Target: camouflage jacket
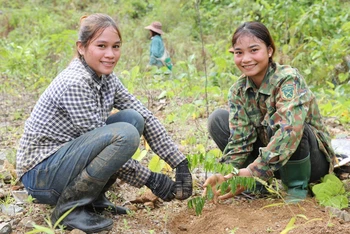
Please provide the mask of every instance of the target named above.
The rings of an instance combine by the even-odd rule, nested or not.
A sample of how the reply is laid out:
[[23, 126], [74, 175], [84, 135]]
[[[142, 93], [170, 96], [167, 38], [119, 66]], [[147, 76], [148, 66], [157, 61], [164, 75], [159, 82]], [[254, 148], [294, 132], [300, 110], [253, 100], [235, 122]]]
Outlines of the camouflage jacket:
[[[246, 167], [250, 170], [252, 175], [267, 180], [273, 176], [273, 172], [281, 168], [289, 159], [296, 150], [302, 138], [304, 123], [309, 123], [316, 136], [320, 150], [324, 153], [330, 163], [329, 171], [332, 173], [336, 158], [333, 150], [331, 147], [331, 141], [328, 131], [322, 122], [322, 118], [314, 95], [307, 85], [304, 79], [297, 69], [291, 67], [286, 65], [280, 65], [276, 63], [275, 66], [270, 66], [259, 89], [254, 84], [247, 76], [242, 75], [236, 83], [230, 89], [229, 94], [230, 120], [229, 118], [230, 130], [230, 139], [223, 153], [223, 159], [226, 163], [230, 163], [237, 168], [241, 168], [246, 159], [253, 149], [253, 144], [258, 138], [267, 146], [259, 148], [259, 154], [255, 161]], [[267, 130], [269, 126], [272, 131], [272, 136], [269, 141], [267, 135]], [[278, 157], [278, 161], [270, 162], [273, 157]]]

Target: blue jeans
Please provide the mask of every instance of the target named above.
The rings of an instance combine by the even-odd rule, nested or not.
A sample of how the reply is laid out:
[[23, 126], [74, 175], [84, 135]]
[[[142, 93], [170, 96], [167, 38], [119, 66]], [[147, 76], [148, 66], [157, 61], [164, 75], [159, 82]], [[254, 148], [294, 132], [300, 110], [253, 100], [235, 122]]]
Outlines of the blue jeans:
[[[32, 169], [24, 174], [21, 180], [29, 194], [36, 199], [37, 203], [48, 204], [55, 205], [62, 192], [70, 182], [86, 168], [89, 175], [99, 180], [103, 180], [107, 181], [125, 162], [129, 160], [138, 148], [140, 140], [144, 127], [144, 119], [139, 113], [133, 110], [123, 110], [109, 117], [106, 122], [107, 125], [90, 131], [67, 143], [56, 152], [46, 159], [38, 164]], [[95, 158], [95, 164], [91, 163]]]

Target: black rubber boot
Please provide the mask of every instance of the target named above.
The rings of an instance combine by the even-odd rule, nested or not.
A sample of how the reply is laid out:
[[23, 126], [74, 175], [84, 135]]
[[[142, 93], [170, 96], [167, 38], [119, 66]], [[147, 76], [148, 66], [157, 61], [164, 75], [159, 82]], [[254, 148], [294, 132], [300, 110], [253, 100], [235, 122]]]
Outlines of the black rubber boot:
[[92, 204], [87, 206], [87, 209], [94, 212], [101, 213], [104, 211], [110, 211], [113, 215], [120, 214], [127, 214], [128, 209], [121, 206], [117, 206], [110, 201], [109, 201], [105, 195], [105, 191], [106, 193], [113, 184], [114, 184], [117, 179], [117, 178], [116, 174], [113, 174], [104, 187], [102, 191], [98, 197]]
[[105, 181], [98, 180], [92, 177], [87, 173], [86, 168], [73, 180], [69, 184], [62, 193], [51, 216], [51, 220], [53, 224], [67, 211], [74, 207], [76, 207], [62, 220], [61, 224], [65, 226], [68, 230], [77, 229], [81, 230], [87, 233], [93, 233], [111, 229], [113, 226], [113, 220], [106, 218], [94, 213], [87, 210], [85, 206], [93, 202], [98, 196], [101, 192], [106, 183]]
[[296, 203], [305, 199], [307, 195], [308, 191], [308, 184], [310, 179], [311, 173], [311, 169], [310, 156], [307, 156], [306, 158], [298, 160], [289, 160], [280, 170], [280, 174], [282, 182], [288, 189], [288, 194], [285, 200], [288, 203]]

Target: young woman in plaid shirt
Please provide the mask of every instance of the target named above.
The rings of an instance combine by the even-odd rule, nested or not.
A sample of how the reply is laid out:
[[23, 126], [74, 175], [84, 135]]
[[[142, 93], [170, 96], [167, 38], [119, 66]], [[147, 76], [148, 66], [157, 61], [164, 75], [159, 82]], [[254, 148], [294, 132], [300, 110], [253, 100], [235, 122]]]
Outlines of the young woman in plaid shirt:
[[[56, 205], [51, 217], [53, 224], [67, 211], [74, 208], [62, 222], [68, 229], [76, 228], [89, 233], [112, 229], [113, 221], [99, 215], [99, 211], [107, 208], [114, 213], [118, 211], [117, 207], [108, 200], [104, 194], [117, 178], [137, 187], [145, 185], [151, 189], [153, 193], [165, 201], [170, 201], [175, 198], [182, 200], [192, 195], [192, 179], [186, 158], [179, 150], [157, 118], [134, 96], [130, 94], [113, 72], [121, 54], [122, 38], [116, 23], [110, 16], [102, 14], [94, 14], [82, 18], [77, 44], [77, 55], [66, 68], [52, 82], [39, 99], [25, 125], [24, 133], [21, 139], [17, 155], [17, 174], [30, 195], [34, 197], [38, 203]], [[175, 182], [164, 174], [154, 173], [131, 158], [139, 146], [142, 134], [154, 152], [167, 162], [172, 168], [176, 168]], [[116, 114], [110, 115], [112, 108], [120, 110]]]

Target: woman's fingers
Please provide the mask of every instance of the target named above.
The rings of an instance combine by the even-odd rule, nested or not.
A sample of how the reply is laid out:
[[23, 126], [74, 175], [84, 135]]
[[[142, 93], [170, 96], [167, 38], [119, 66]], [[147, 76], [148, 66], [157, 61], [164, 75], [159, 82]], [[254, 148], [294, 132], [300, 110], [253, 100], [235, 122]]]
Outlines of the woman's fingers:
[[240, 186], [238, 186], [235, 192], [235, 193], [230, 192], [232, 191], [226, 191], [227, 193], [223, 195], [218, 197], [219, 200], [225, 200], [233, 197], [242, 193], [245, 189], [244, 187]]
[[215, 196], [214, 189], [216, 192], [216, 186], [220, 184], [225, 180], [223, 176], [224, 175], [219, 174], [215, 174], [207, 178], [205, 182], [202, 187], [204, 188], [204, 190], [202, 194], [202, 196], [206, 196], [207, 192], [207, 187], [210, 186]]
[[225, 200], [233, 197], [237, 195], [242, 193], [245, 189], [245, 188], [241, 186], [237, 186], [236, 192], [234, 193], [231, 192], [231, 188], [229, 185], [227, 188], [224, 195], [221, 194], [221, 189], [217, 190], [217, 186], [221, 184], [225, 181], [231, 178], [232, 178], [233, 175], [229, 174], [229, 175], [224, 176], [220, 174], [216, 174], [211, 176], [207, 179], [203, 185], [204, 190], [202, 194], [202, 197], [206, 197], [207, 195], [208, 190], [208, 186], [211, 186], [211, 189], [213, 193], [213, 203], [215, 204], [220, 200]]
[[218, 200], [224, 200], [234, 197], [234, 194], [230, 192], [227, 193], [218, 197]]
[[204, 190], [202, 194], [202, 197], [206, 197], [207, 193], [207, 187], [205, 185]]

